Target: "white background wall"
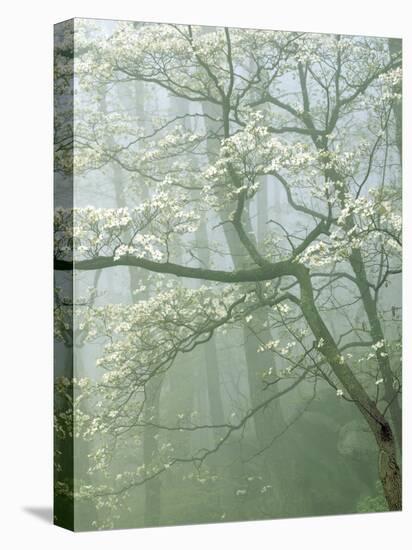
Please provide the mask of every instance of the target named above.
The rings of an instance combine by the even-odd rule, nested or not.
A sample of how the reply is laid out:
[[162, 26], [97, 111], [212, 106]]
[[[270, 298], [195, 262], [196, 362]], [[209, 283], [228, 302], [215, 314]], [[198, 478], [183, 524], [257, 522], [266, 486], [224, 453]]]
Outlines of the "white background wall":
[[[7, 550], [33, 548], [64, 550], [68, 548], [107, 548], [196, 549], [266, 548], [353, 550], [364, 548], [401, 550], [408, 547], [407, 538], [411, 539], [411, 472], [405, 469], [405, 511], [397, 514], [366, 515], [122, 531], [76, 534], [54, 527], [39, 515], [47, 516], [52, 503], [52, 260], [51, 256], [52, 190], [52, 24], [74, 16], [267, 28], [283, 30], [316, 31], [404, 37], [406, 76], [405, 84], [404, 143], [406, 157], [404, 187], [405, 237], [411, 233], [410, 150], [411, 142], [408, 138], [411, 116], [411, 57], [412, 29], [407, 0], [297, 0], [277, 1], [251, 0], [247, 2], [224, 0], [114, 0], [41, 0], [35, 1], [9, 0], [1, 7], [0, 122], [1, 150], [0, 183], [0, 313], [1, 317], [0, 380], [0, 545]], [[411, 246], [405, 238], [405, 389], [405, 434], [409, 435], [411, 408], [408, 397], [411, 379], [408, 372], [411, 359], [411, 291], [407, 288], [411, 275]], [[411, 464], [411, 445], [408, 436], [403, 464]]]

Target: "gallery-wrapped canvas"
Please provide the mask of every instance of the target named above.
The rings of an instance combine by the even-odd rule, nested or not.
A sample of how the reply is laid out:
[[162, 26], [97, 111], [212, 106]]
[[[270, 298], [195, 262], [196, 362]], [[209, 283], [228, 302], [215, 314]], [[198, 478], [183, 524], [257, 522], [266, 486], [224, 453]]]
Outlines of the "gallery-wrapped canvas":
[[55, 25], [55, 524], [77, 531], [401, 510], [401, 165], [402, 159], [401, 40], [389, 38], [85, 19], [75, 19]]

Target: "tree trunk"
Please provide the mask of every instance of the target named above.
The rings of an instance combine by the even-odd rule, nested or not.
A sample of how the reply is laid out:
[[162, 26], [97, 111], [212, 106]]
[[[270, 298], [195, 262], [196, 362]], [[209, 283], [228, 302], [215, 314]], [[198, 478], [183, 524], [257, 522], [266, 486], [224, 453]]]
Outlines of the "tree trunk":
[[316, 307], [308, 269], [302, 266], [298, 266], [296, 272], [300, 284], [301, 296], [298, 301], [303, 314], [317, 341], [323, 340], [324, 344], [320, 347], [320, 351], [328, 362], [337, 378], [368, 424], [375, 438], [379, 453], [379, 475], [389, 509], [394, 511], [402, 509], [401, 473], [396, 456], [396, 446], [391, 426], [368, 395], [346, 362], [341, 362], [341, 356], [338, 348], [331, 334], [322, 319]]
[[[395, 123], [396, 127], [395, 129], [396, 139], [396, 143], [398, 150], [401, 163], [402, 161], [402, 104], [401, 100], [395, 102], [393, 108], [395, 119]], [[387, 40], [389, 44], [389, 49], [391, 56], [401, 53], [402, 49], [402, 39], [391, 38]], [[400, 88], [399, 92], [403, 91]]]
[[388, 424], [387, 429], [381, 428], [375, 436], [379, 449], [379, 474], [388, 506], [389, 510], [394, 511], [398, 511], [402, 510], [402, 489], [401, 472], [397, 462], [396, 453], [396, 447], [391, 429]]
[[[370, 327], [370, 333], [374, 342], [385, 341], [383, 330], [378, 315], [377, 306], [371, 295], [362, 256], [359, 250], [354, 249], [349, 260], [356, 277], [357, 285], [359, 289], [369, 323]], [[392, 419], [394, 431], [399, 448], [401, 453], [402, 447], [402, 413], [397, 393], [392, 384], [393, 377], [388, 354], [386, 348], [386, 343], [377, 352], [376, 356], [380, 370], [384, 379], [385, 399], [387, 401]]]
[[[157, 477], [144, 483], [145, 491], [144, 522], [144, 526], [159, 526], [161, 517], [161, 479]], [[159, 405], [161, 389], [163, 377], [155, 377], [148, 382], [146, 388], [146, 399], [144, 411], [144, 422], [159, 423]], [[156, 459], [159, 451], [156, 435], [158, 434], [158, 428], [150, 426], [145, 426], [143, 436], [143, 449], [144, 463], [147, 467]]]
[[[218, 425], [224, 423], [224, 414], [223, 401], [221, 393], [221, 388], [219, 370], [218, 355], [216, 347], [216, 337], [212, 337], [209, 341], [202, 345], [205, 362], [208, 397], [210, 412], [211, 424]], [[199, 259], [204, 266], [210, 266], [210, 261], [209, 244], [206, 224], [202, 222], [197, 232], [196, 237]], [[221, 436], [221, 432], [216, 429], [215, 436], [215, 442], [217, 443]]]

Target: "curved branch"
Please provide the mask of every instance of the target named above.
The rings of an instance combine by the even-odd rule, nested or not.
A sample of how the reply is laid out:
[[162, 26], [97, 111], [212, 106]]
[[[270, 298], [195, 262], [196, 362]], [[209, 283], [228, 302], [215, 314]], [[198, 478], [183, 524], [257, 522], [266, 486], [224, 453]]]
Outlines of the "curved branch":
[[76, 261], [69, 261], [60, 259], [56, 259], [54, 265], [55, 270], [60, 271], [64, 270], [69, 271], [74, 269], [81, 270], [94, 270], [119, 266], [127, 266], [138, 267], [159, 273], [165, 273], [182, 277], [228, 283], [265, 281], [284, 276], [295, 274], [296, 266], [289, 260], [281, 261], [273, 264], [269, 263], [259, 268], [229, 271], [199, 268], [184, 266], [169, 262], [165, 262], [161, 263], [150, 260], [129, 255], [126, 255], [117, 260], [112, 256], [97, 257], [92, 259]]

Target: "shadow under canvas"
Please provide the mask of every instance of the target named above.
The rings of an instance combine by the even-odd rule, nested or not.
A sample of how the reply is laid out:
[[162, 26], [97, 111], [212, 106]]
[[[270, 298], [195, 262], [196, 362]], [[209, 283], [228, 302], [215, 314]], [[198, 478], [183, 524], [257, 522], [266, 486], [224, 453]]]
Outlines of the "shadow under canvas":
[[53, 511], [52, 507], [43, 506], [27, 506], [22, 509], [27, 513], [30, 514], [46, 522], [51, 524], [53, 521]]

